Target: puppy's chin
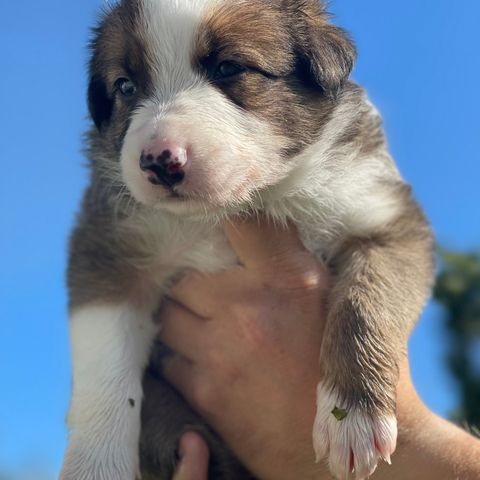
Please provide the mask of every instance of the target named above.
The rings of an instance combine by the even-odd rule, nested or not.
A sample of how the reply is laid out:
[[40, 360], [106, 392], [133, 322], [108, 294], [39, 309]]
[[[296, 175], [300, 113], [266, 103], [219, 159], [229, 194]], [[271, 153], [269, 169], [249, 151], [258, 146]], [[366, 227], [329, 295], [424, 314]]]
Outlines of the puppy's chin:
[[184, 187], [177, 187], [172, 190], [158, 185], [152, 185], [146, 178], [142, 178], [139, 174], [133, 183], [131, 178], [125, 182], [131, 194], [137, 202], [147, 207], [157, 211], [165, 211], [175, 215], [188, 216], [195, 216], [199, 215], [206, 216], [217, 216], [237, 212], [241, 210], [247, 205], [252, 203], [254, 198], [254, 193], [249, 186], [239, 187], [234, 191], [214, 192], [196, 190], [192, 191]]
[[169, 197], [155, 203], [152, 207], [153, 209], [167, 212], [178, 216], [191, 217], [201, 216], [206, 219], [211, 216], [217, 216], [225, 214], [231, 210], [230, 205], [219, 205], [200, 199], [191, 199], [180, 197]]
[[252, 179], [246, 177], [240, 180], [233, 175], [230, 176], [230, 180], [223, 183], [208, 181], [200, 174], [191, 176], [196, 178], [188, 178], [183, 182], [170, 187], [159, 184], [152, 184], [147, 173], [134, 166], [133, 162], [124, 162], [122, 174], [123, 181], [132, 196], [139, 204], [157, 211], [162, 210], [177, 215], [187, 216], [206, 215], [220, 215], [240, 211], [253, 203], [258, 191], [267, 185], [259, 185]]

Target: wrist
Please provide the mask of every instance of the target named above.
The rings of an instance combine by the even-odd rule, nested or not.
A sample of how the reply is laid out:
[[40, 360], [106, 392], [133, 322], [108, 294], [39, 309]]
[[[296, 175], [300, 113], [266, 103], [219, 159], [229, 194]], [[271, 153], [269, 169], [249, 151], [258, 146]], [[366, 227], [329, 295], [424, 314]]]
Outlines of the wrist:
[[264, 475], [260, 474], [256, 471], [255, 474], [262, 480], [290, 480], [294, 479], [311, 480], [331, 480], [327, 464], [324, 460], [317, 463], [315, 461], [313, 451], [310, 457], [304, 456], [294, 461], [284, 461], [284, 459], [275, 466], [272, 465], [268, 466]]
[[377, 480], [417, 480], [420, 472], [422, 480], [451, 480], [457, 478], [464, 480], [474, 480], [480, 478], [480, 441], [472, 437], [464, 431], [432, 413], [423, 403], [416, 392], [410, 378], [408, 366], [405, 361], [401, 374], [397, 401], [398, 409], [397, 414], [399, 425], [399, 437], [397, 450], [392, 459], [392, 466], [381, 465], [373, 478]]

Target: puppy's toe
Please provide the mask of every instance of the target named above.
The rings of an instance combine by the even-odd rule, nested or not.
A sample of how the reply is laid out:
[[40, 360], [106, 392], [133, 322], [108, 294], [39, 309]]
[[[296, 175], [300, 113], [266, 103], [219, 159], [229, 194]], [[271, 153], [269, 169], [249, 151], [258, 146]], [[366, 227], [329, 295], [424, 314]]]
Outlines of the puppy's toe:
[[346, 403], [335, 390], [327, 388], [320, 382], [317, 391], [317, 413], [313, 433], [313, 440], [317, 461], [328, 458], [329, 467], [334, 477], [339, 480], [346, 480], [351, 479], [364, 480], [374, 473], [380, 460], [384, 459], [388, 464], [396, 446], [397, 428], [395, 415], [374, 416], [364, 411], [358, 407], [347, 410], [345, 407]]

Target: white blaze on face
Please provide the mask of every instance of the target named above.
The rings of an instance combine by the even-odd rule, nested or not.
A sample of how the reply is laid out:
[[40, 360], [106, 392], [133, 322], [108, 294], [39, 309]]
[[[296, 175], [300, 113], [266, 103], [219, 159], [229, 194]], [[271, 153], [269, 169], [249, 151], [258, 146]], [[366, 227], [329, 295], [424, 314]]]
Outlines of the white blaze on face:
[[141, 19], [143, 31], [139, 32], [143, 39], [148, 52], [149, 65], [155, 88], [155, 93], [161, 102], [166, 103], [172, 101], [178, 92], [191, 88], [198, 84], [199, 78], [193, 71], [191, 66], [192, 52], [196, 35], [200, 24], [206, 13], [217, 4], [220, 0], [142, 0], [142, 6]]
[[176, 193], [195, 202], [217, 206], [224, 206], [248, 202], [255, 191], [267, 185], [275, 183], [286, 175], [288, 169], [278, 154], [284, 145], [282, 138], [274, 134], [269, 124], [237, 106], [220, 91], [193, 69], [192, 60], [197, 33], [207, 15], [211, 15], [216, 5], [226, 0], [143, 0], [141, 36], [147, 49], [146, 56], [150, 75], [153, 80], [154, 94], [135, 111], [125, 139], [121, 158], [122, 172], [125, 182], [137, 200], [145, 204], [166, 208], [178, 208], [178, 202], [167, 198], [170, 192], [160, 186], [151, 185], [139, 167], [139, 159], [145, 146], [155, 138], [165, 139], [183, 147], [188, 147], [190, 155], [183, 181], [174, 187]]

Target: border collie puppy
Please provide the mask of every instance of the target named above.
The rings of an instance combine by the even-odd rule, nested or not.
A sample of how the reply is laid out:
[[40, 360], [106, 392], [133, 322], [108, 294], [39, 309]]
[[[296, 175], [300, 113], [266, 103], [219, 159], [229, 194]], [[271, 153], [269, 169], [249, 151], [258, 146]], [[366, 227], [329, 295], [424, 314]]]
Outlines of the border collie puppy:
[[[389, 462], [396, 443], [395, 393], [404, 345], [428, 295], [433, 275], [432, 238], [428, 224], [388, 153], [379, 115], [358, 86], [347, 80], [355, 60], [355, 49], [345, 32], [331, 24], [320, 0], [123, 0], [105, 13], [93, 39], [88, 100], [93, 123], [88, 145], [91, 179], [72, 238], [69, 272], [71, 341], [73, 360], [73, 392], [68, 418], [70, 436], [60, 480], [134, 480], [140, 471], [139, 450], [144, 371], [150, 357], [157, 328], [151, 319], [168, 287], [186, 270], [217, 271], [238, 263], [222, 231], [222, 223], [233, 215], [262, 213], [280, 223], [294, 222], [306, 247], [327, 263], [334, 276], [320, 361], [316, 420], [313, 427], [313, 449], [318, 460], [326, 460], [335, 479], [370, 477], [381, 459]], [[193, 415], [165, 385], [165, 394], [157, 394], [153, 422], [145, 418], [146, 439], [143, 456], [158, 466], [160, 478], [169, 478], [178, 436]], [[180, 428], [169, 428], [176, 414]]]

